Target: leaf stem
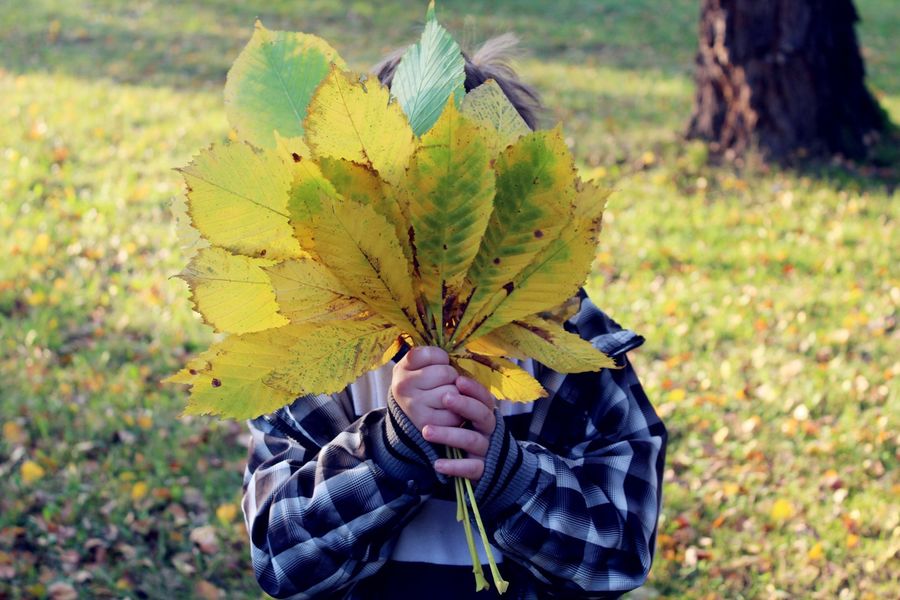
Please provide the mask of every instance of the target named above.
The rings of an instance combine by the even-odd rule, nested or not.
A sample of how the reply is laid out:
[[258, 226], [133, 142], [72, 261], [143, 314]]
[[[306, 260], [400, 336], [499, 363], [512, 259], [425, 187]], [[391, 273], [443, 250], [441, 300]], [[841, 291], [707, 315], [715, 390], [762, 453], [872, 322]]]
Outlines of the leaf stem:
[[[456, 490], [457, 508], [457, 520], [463, 523], [465, 533], [468, 547], [473, 568], [473, 573], [475, 578], [476, 592], [489, 589], [490, 585], [485, 577], [475, 545], [474, 536], [472, 532], [463, 484], [463, 479], [458, 477], [453, 477]], [[447, 447], [448, 458], [460, 458], [461, 455], [458, 449]]]
[[466, 487], [476, 522], [488, 560], [494, 583], [497, 588], [499, 593], [502, 594], [508, 589], [508, 582], [503, 579], [500, 573], [493, 554], [475, 499], [474, 491], [470, 479], [464, 479], [464, 484]]

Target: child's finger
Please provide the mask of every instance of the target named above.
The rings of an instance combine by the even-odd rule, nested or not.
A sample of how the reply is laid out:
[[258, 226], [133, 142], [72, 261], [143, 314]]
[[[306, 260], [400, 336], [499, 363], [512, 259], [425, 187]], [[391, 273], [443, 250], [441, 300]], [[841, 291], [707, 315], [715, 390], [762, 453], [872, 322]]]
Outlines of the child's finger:
[[451, 392], [443, 396], [443, 406], [471, 422], [475, 429], [484, 434], [489, 435], [492, 433], [496, 425], [496, 419], [492, 410], [482, 402], [471, 397], [459, 394], [455, 394]]
[[436, 425], [450, 427], [458, 427], [464, 422], [464, 418], [449, 410], [437, 409], [430, 409], [424, 417], [426, 423], [430, 425]]
[[475, 481], [479, 480], [483, 474], [484, 470], [484, 463], [482, 459], [472, 458], [465, 458], [461, 459], [438, 459], [435, 463], [435, 470], [445, 475], [450, 476], [463, 477]]
[[424, 427], [422, 431], [422, 435], [427, 441], [460, 449], [477, 456], [486, 456], [489, 445], [489, 441], [488, 437], [476, 431], [458, 427], [449, 427], [429, 424]]
[[419, 346], [411, 348], [401, 361], [401, 365], [408, 371], [418, 370], [430, 365], [449, 365], [449, 356], [443, 349], [430, 346]]
[[463, 376], [459, 376], [456, 381], [456, 385], [460, 393], [477, 399], [490, 409], [493, 410], [495, 404], [495, 400], [487, 388], [471, 378]]
[[453, 385], [458, 377], [457, 371], [452, 367], [448, 365], [431, 365], [410, 373], [409, 378], [415, 387], [420, 390], [431, 390], [444, 386]]

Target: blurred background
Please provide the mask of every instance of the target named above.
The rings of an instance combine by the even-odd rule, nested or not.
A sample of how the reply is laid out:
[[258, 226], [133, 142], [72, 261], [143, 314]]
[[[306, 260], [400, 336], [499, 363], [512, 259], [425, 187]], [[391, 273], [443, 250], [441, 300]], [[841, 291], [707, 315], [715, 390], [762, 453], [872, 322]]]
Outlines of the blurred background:
[[[633, 360], [671, 435], [656, 560], [648, 585], [631, 598], [895, 598], [900, 596], [900, 335], [896, 326], [900, 301], [900, 216], [890, 155], [874, 167], [830, 160], [813, 169], [788, 169], [751, 159], [737, 163], [712, 161], [705, 143], [683, 139], [692, 111], [699, 0], [508, 1], [442, 0], [439, 18], [469, 50], [491, 36], [512, 30], [523, 40], [519, 72], [544, 94], [548, 126], [560, 120], [584, 176], [615, 186], [589, 291], [614, 318], [648, 338]], [[230, 138], [221, 100], [225, 74], [260, 18], [268, 28], [312, 32], [327, 38], [358, 71], [418, 37], [426, 2], [230, 1], [0, 0], [0, 547], [0, 598], [258, 598], [239, 506], [247, 439], [244, 424], [180, 416], [186, 390], [158, 383], [212, 338], [190, 309], [186, 286], [173, 276], [185, 265], [168, 207], [184, 190], [176, 172], [201, 147]], [[857, 0], [859, 39], [871, 91], [896, 123], [900, 120], [900, 8], [894, 0]]]

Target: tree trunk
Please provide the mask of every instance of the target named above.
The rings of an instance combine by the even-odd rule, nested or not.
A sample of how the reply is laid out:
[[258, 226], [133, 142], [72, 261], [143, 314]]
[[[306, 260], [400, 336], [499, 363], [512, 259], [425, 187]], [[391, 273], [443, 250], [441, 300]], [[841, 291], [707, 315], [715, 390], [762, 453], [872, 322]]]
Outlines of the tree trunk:
[[858, 16], [851, 0], [702, 0], [699, 34], [699, 50], [696, 61], [696, 99], [687, 136], [709, 141], [711, 150], [728, 158], [738, 157], [751, 147], [757, 147], [765, 157], [778, 160], [801, 156], [841, 154], [849, 158], [862, 159], [887, 125], [887, 117], [864, 85], [864, 67], [853, 28]]

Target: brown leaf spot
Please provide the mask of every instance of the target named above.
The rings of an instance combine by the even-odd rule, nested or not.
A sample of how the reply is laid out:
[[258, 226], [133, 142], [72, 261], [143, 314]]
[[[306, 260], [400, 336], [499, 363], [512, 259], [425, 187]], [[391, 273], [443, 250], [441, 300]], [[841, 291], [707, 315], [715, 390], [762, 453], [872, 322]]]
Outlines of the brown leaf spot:
[[498, 257], [495, 257], [492, 262], [493, 262], [494, 265], [499, 265], [501, 261], [502, 260]]
[[217, 388], [221, 386], [222, 384], [220, 380], [216, 378], [213, 378], [211, 382], [212, 386]]
[[267, 252], [267, 250], [266, 249], [262, 249], [259, 254], [261, 257], [265, 257]]
[[526, 323], [521, 321], [513, 321], [514, 324], [523, 328], [542, 338], [547, 341], [552, 341], [552, 336], [549, 331]]
[[197, 375], [197, 370], [192, 368], [188, 370], [191, 375]]
[[408, 229], [408, 236], [412, 255], [413, 269], [415, 274], [419, 274], [419, 269], [420, 267], [417, 255], [417, 249], [415, 243], [415, 233], [414, 229], [411, 225]]
[[534, 231], [534, 237], [537, 238], [542, 238], [543, 236], [544, 235], [542, 230], [538, 229]]
[[302, 159], [302, 158], [299, 154], [295, 153], [292, 153], [291, 155], [293, 160], [295, 163], [299, 163]]
[[514, 289], [514, 283], [510, 281], [511, 282], [508, 282], [502, 286], [505, 291], [506, 291], [509, 296]]

